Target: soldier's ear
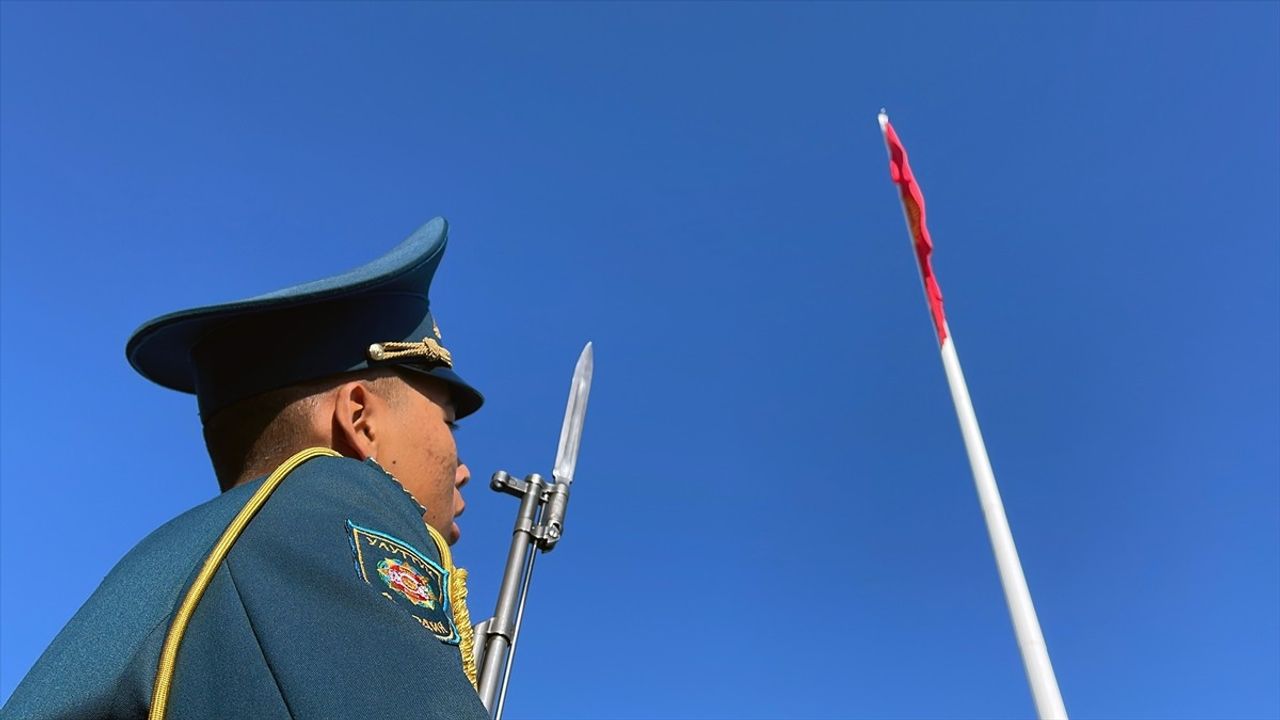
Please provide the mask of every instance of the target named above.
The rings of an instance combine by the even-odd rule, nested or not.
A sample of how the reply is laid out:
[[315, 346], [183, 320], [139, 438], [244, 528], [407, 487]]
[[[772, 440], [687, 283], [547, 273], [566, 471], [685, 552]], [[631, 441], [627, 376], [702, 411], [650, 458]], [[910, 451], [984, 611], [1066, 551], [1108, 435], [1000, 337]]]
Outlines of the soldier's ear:
[[336, 450], [359, 460], [377, 457], [380, 425], [386, 412], [385, 402], [363, 382], [358, 380], [342, 384], [337, 388], [333, 406], [332, 431]]

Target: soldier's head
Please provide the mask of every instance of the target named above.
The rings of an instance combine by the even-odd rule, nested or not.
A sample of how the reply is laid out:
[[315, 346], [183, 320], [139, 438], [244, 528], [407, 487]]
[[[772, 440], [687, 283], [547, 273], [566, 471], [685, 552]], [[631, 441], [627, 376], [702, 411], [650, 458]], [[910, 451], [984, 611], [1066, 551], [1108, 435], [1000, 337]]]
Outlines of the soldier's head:
[[395, 477], [426, 511], [423, 518], [453, 544], [461, 533], [454, 519], [466, 508], [460, 490], [470, 479], [469, 469], [460, 460], [453, 434], [458, 413], [448, 385], [429, 376], [387, 369], [377, 369], [347, 374], [269, 392], [238, 402], [204, 421], [204, 437], [218, 481], [223, 490], [267, 474], [297, 452], [308, 447], [329, 447], [350, 458], [374, 461]]
[[456, 421], [478, 409], [484, 398], [453, 371], [453, 360], [430, 313], [427, 291], [446, 244], [445, 222], [438, 219], [424, 226], [388, 255], [349, 273], [242, 301], [170, 314], [147, 323], [130, 339], [126, 354], [138, 372], [164, 386], [197, 394], [206, 442], [221, 488], [226, 489], [268, 473], [294, 453], [308, 447], [325, 446], [358, 460], [374, 460], [397, 479], [426, 510], [424, 519], [453, 543], [459, 535], [454, 519], [464, 508], [459, 490], [470, 474], [459, 461], [452, 431]]

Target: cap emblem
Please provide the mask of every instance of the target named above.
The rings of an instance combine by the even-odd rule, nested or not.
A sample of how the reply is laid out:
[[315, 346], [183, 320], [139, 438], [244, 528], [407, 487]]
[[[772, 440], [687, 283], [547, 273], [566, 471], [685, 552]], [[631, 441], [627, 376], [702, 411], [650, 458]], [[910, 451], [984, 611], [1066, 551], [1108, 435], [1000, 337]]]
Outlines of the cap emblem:
[[370, 345], [367, 352], [370, 359], [375, 361], [398, 360], [413, 358], [419, 358], [451, 368], [453, 363], [451, 353], [446, 349], [434, 338], [428, 337], [419, 342], [389, 342], [375, 343]]

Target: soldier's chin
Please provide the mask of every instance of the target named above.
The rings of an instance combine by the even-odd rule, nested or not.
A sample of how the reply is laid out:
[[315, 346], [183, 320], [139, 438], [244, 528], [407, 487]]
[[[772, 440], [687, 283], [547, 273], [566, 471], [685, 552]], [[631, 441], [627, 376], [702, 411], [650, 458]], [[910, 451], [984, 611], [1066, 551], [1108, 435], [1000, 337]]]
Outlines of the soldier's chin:
[[452, 522], [446, 534], [446, 538], [449, 544], [452, 545], [458, 542], [462, 533], [460, 528], [457, 522]]

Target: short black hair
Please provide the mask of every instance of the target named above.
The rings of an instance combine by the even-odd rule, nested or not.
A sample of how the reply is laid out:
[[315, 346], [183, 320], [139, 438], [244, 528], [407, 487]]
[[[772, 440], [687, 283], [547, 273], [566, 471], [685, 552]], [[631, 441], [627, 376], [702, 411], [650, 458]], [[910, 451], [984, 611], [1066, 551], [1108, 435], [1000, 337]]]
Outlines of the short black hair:
[[216, 413], [204, 423], [203, 433], [206, 446], [221, 490], [225, 491], [242, 482], [267, 473], [301, 450], [320, 443], [312, 434], [308, 419], [323, 394], [346, 382], [357, 380], [367, 381], [379, 394], [397, 403], [403, 384], [387, 382], [400, 377], [393, 367], [333, 376], [264, 393], [242, 400]]
[[243, 480], [257, 469], [281, 462], [295, 449], [307, 440], [306, 411], [314, 408], [319, 390], [311, 385], [290, 387], [261, 394], [241, 401], [218, 412], [204, 424], [203, 432], [206, 446], [221, 490], [226, 491]]

